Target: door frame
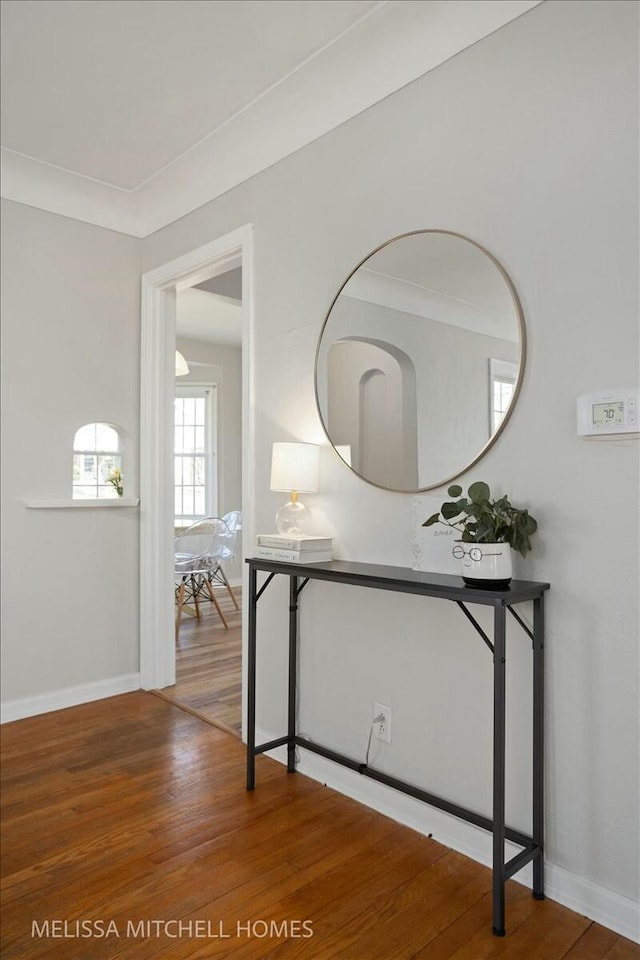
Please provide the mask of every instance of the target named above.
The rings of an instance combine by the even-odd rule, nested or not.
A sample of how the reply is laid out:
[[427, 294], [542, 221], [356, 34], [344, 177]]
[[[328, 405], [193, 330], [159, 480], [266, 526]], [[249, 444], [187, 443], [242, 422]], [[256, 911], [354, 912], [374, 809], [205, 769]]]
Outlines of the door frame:
[[[254, 543], [254, 464], [253, 339], [254, 308], [253, 289], [253, 225], [247, 224], [142, 275], [141, 300], [141, 400], [140, 423], [140, 684], [143, 689], [163, 688], [175, 682], [174, 584], [173, 579], [173, 400], [175, 376], [176, 292], [241, 265], [242, 269], [242, 477], [243, 545]], [[244, 728], [246, 688], [246, 619], [243, 615], [242, 643], [243, 661], [242, 695]]]

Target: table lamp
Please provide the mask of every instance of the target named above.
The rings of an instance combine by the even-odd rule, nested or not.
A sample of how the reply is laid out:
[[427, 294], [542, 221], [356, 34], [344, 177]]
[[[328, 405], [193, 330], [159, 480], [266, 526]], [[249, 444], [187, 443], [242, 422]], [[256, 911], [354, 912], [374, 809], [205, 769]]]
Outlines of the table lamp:
[[273, 446], [270, 489], [274, 491], [283, 491], [291, 494], [290, 500], [277, 511], [276, 522], [278, 532], [283, 535], [297, 535], [308, 532], [310, 520], [310, 511], [298, 498], [299, 493], [315, 493], [318, 489], [319, 461], [319, 447], [314, 444], [295, 442], [275, 442]]

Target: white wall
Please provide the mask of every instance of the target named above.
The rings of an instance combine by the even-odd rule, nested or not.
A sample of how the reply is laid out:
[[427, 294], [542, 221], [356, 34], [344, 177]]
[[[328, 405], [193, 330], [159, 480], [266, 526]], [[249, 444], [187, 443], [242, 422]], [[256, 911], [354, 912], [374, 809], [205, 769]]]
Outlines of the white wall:
[[[207, 343], [178, 336], [176, 343], [178, 348], [188, 360], [197, 361], [197, 365], [191, 367], [189, 374], [179, 379], [177, 383], [214, 382], [217, 386], [218, 442], [218, 506], [217, 515], [222, 516], [231, 511], [242, 509], [242, 352], [240, 348], [227, 345]], [[242, 541], [240, 533], [237, 540], [237, 550], [236, 561], [225, 564], [225, 571], [232, 582], [240, 582], [242, 575]]]
[[[638, 382], [637, 5], [623, 2], [558, 2], [546, 4], [266, 172], [144, 241], [144, 269], [151, 269], [246, 222], [255, 223], [256, 528], [270, 526], [277, 496], [269, 492], [270, 447], [274, 440], [322, 441], [313, 387], [314, 352], [322, 321], [343, 278], [366, 253], [391, 236], [422, 227], [450, 228], [482, 243], [504, 263], [522, 300], [528, 331], [528, 362], [520, 401], [503, 436], [464, 482], [482, 478], [530, 508], [541, 524], [532, 558], [517, 564], [520, 577], [549, 580], [547, 658], [547, 858], [555, 865], [554, 894], [583, 907], [597, 884], [601, 920], [619, 908], [629, 933], [638, 892], [638, 843], [637, 442], [592, 443], [576, 438], [575, 397], [593, 387]], [[363, 756], [374, 698], [394, 707], [394, 743], [378, 756], [381, 768], [488, 811], [490, 783], [490, 659], [458, 610], [441, 603], [312, 583], [303, 594], [301, 666], [301, 730], [341, 751]], [[340, 555], [352, 559], [411, 565], [412, 498], [377, 490], [355, 478], [329, 449], [323, 459], [322, 492], [315, 500], [334, 524]], [[528, 824], [529, 644], [516, 630], [509, 630], [511, 678], [508, 796], [509, 820]], [[285, 591], [281, 584], [260, 600], [259, 725], [276, 735], [286, 729], [284, 670]], [[413, 806], [407, 815], [451, 837], [458, 828], [430, 811], [419, 815]]]
[[[366, 253], [391, 236], [422, 227], [449, 228], [483, 243], [508, 269], [523, 302], [530, 352], [521, 399], [505, 433], [467, 480], [482, 478], [531, 508], [541, 524], [532, 558], [518, 565], [522, 577], [549, 580], [547, 659], [547, 852], [551, 894], [632, 935], [638, 894], [638, 445], [632, 442], [590, 443], [575, 437], [575, 396], [589, 389], [638, 381], [638, 200], [637, 5], [629, 2], [548, 2], [269, 170], [142, 242], [145, 271], [250, 221], [255, 224], [256, 527], [270, 528], [279, 497], [269, 491], [270, 450], [273, 440], [323, 440], [312, 387], [315, 346], [326, 311], [346, 274]], [[123, 238], [21, 207], [9, 207], [7, 344], [9, 376], [7, 499], [7, 693], [14, 697], [53, 688], [56, 684], [135, 669], [135, 516], [122, 510], [113, 516], [28, 513], [17, 504], [19, 495], [53, 493], [25, 439], [55, 454], [49, 437], [82, 406], [79, 419], [108, 418], [136, 430], [138, 341], [134, 244]], [[458, 610], [440, 602], [314, 583], [303, 594], [301, 657], [301, 731], [354, 756], [363, 756], [374, 698], [394, 708], [394, 743], [375, 758], [382, 768], [487, 812], [490, 778], [490, 658]], [[344, 558], [411, 565], [412, 498], [362, 484], [327, 448], [317, 503], [335, 525], [338, 549]], [[508, 812], [513, 825], [528, 826], [529, 649], [525, 637], [510, 629]], [[286, 590], [279, 582], [260, 599], [259, 725], [276, 734], [285, 730]], [[373, 785], [367, 799], [484, 857], [486, 845], [445, 817]], [[63, 594], [77, 556], [83, 560], [73, 601], [84, 616], [70, 616]], [[91, 389], [75, 392], [74, 377], [97, 348]], [[35, 604], [25, 578], [37, 562], [45, 569], [44, 590]], [[62, 458], [48, 465], [57, 488], [67, 477]], [[344, 789], [359, 790], [345, 773]], [[37, 380], [45, 401], [32, 395]]]
[[2, 474], [3, 502], [2, 531], [3, 616], [2, 641], [2, 697], [10, 716], [75, 701], [78, 693], [58, 694], [63, 689], [80, 687], [88, 698], [138, 686], [139, 654], [138, 510], [134, 508], [43, 510], [26, 509], [21, 498], [71, 498], [73, 433], [84, 423], [103, 420], [119, 425], [126, 433], [124, 470], [125, 494], [137, 497], [139, 380], [139, 240], [3, 200], [2, 405], [3, 427]]

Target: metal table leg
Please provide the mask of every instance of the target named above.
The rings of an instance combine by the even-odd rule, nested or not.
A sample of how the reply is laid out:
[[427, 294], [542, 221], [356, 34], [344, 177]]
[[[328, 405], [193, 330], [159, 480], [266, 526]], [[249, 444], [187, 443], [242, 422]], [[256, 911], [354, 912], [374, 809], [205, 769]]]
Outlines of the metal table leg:
[[498, 936], [505, 936], [505, 746], [506, 740], [505, 725], [506, 607], [498, 602], [494, 607], [494, 717], [493, 740], [493, 933]]
[[289, 773], [294, 773], [296, 769], [295, 753], [296, 749], [295, 743], [296, 729], [296, 696], [297, 674], [297, 638], [298, 616], [298, 580], [297, 576], [290, 576], [289, 618], [289, 665], [288, 692], [287, 769]]
[[544, 855], [543, 851], [544, 835], [544, 597], [534, 599], [533, 648], [533, 824], [532, 835], [533, 843], [540, 847], [533, 861], [533, 898], [540, 900], [544, 899]]
[[256, 694], [256, 626], [257, 604], [257, 570], [250, 566], [249, 575], [248, 637], [248, 668], [247, 691], [247, 789], [252, 790], [255, 786], [255, 736]]

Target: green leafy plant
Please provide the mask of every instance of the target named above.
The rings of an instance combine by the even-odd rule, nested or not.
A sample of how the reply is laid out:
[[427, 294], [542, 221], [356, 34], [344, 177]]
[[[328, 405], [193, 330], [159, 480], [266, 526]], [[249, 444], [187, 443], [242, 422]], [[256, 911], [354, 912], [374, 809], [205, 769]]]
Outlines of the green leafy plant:
[[524, 557], [531, 548], [530, 538], [537, 529], [537, 523], [527, 510], [513, 507], [506, 496], [491, 502], [491, 494], [489, 486], [483, 482], [475, 482], [468, 487], [467, 497], [461, 497], [462, 487], [456, 484], [447, 488], [449, 497], [459, 499], [443, 502], [439, 512], [428, 518], [423, 524], [426, 528], [440, 522], [459, 531], [463, 542], [484, 543], [507, 543]]

